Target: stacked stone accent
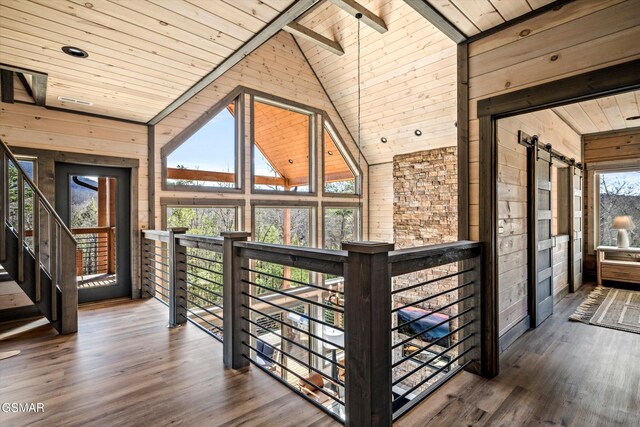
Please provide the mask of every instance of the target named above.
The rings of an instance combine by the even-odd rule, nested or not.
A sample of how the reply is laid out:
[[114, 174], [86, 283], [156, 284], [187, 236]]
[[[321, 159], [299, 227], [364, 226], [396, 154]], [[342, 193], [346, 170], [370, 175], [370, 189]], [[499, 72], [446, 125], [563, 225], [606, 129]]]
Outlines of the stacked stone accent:
[[[393, 163], [394, 195], [394, 236], [397, 249], [422, 246], [457, 241], [458, 217], [457, 196], [458, 192], [457, 155], [456, 146], [437, 149], [396, 156]], [[456, 286], [459, 280], [455, 278], [394, 295], [393, 301], [394, 307], [406, 304]], [[457, 265], [449, 265], [417, 272], [394, 278], [393, 287], [397, 289], [445, 275], [456, 271]], [[453, 292], [416, 306], [428, 310], [434, 310], [458, 298], [457, 292]], [[403, 387], [412, 387], [434, 371], [427, 369], [423, 369], [402, 382]], [[410, 360], [394, 369], [394, 379], [419, 365]], [[457, 312], [457, 305], [441, 312], [453, 317]], [[402, 347], [394, 350], [394, 359], [402, 358]], [[423, 385], [418, 392], [425, 389], [439, 378], [435, 377]], [[407, 336], [394, 333], [393, 342], [399, 341]], [[443, 348], [435, 346], [431, 349], [437, 353]], [[455, 319], [450, 325], [451, 330], [457, 327]], [[452, 358], [458, 353], [453, 350], [450, 354]], [[455, 342], [457, 337], [453, 336], [451, 343]], [[417, 341], [415, 345], [426, 345]], [[394, 326], [398, 320], [394, 318]]]

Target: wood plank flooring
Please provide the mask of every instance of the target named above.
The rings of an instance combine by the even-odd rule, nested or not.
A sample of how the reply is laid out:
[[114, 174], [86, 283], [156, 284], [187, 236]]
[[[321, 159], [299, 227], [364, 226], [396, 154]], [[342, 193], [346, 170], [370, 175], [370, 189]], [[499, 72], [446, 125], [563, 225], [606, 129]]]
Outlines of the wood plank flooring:
[[[45, 413], [15, 414], [0, 412], [0, 426], [85, 426], [178, 425], [201, 426], [314, 426], [337, 425], [333, 420], [268, 376], [254, 368], [242, 373], [222, 369], [221, 345], [191, 324], [172, 330], [166, 328], [167, 308], [155, 300], [135, 301], [120, 300], [101, 304], [83, 305], [80, 311], [80, 330], [77, 335], [59, 336], [44, 322], [22, 325], [22, 332], [16, 334], [15, 325], [0, 325], [0, 351], [21, 350], [21, 355], [0, 361], [0, 402], [44, 402]], [[463, 372], [398, 422], [399, 426], [521, 426], [528, 425], [599, 426], [640, 426], [640, 335], [570, 322], [566, 320], [589, 290], [585, 289], [564, 299], [555, 308], [557, 312], [539, 328], [526, 334], [503, 354], [501, 375], [491, 381]]]
[[334, 425], [334, 421], [312, 405], [302, 399], [272, 378], [255, 368], [243, 373], [223, 369], [221, 344], [191, 324], [175, 329], [167, 329], [167, 308], [155, 300], [121, 301], [83, 306], [80, 311], [78, 335], [60, 336], [46, 323], [36, 323], [36, 328], [18, 335], [6, 337], [11, 332], [9, 326], [0, 327], [0, 351], [21, 350], [21, 355], [0, 361], [0, 402], [44, 402], [45, 413], [12, 414], [0, 411], [0, 426], [142, 426], [181, 425], [197, 426]]
[[594, 286], [586, 286], [578, 292], [567, 296], [555, 306], [555, 313], [536, 330], [531, 330], [518, 340], [502, 355], [500, 376], [487, 380], [465, 372], [459, 375], [398, 422], [399, 426], [577, 426], [581, 427], [640, 426], [640, 335], [567, 321], [569, 316]]

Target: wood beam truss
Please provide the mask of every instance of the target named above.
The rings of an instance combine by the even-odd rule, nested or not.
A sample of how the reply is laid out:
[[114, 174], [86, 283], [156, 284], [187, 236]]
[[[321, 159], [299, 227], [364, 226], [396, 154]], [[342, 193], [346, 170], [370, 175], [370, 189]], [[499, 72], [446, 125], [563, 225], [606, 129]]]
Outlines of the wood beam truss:
[[388, 28], [383, 20], [375, 14], [354, 0], [329, 0], [334, 4], [351, 15], [355, 16], [358, 13], [362, 14], [362, 22], [380, 33], [384, 33], [388, 31]]

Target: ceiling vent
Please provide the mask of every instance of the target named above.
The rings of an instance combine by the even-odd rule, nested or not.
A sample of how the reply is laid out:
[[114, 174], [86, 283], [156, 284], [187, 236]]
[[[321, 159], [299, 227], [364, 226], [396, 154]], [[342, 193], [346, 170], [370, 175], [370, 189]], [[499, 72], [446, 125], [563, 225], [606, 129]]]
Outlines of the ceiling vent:
[[64, 96], [58, 96], [58, 100], [62, 102], [75, 104], [87, 106], [93, 106], [93, 102], [86, 101]]

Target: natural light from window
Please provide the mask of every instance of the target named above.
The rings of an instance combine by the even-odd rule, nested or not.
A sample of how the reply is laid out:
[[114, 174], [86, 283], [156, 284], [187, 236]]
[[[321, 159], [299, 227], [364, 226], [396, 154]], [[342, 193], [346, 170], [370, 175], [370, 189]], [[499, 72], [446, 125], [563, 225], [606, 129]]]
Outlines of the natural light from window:
[[599, 245], [606, 246], [617, 246], [617, 231], [611, 227], [615, 218], [619, 216], [630, 216], [635, 224], [636, 228], [628, 231], [629, 239], [631, 247], [640, 247], [640, 205], [640, 170], [638, 171], [603, 173], [596, 174], [599, 181], [599, 213], [600, 217], [599, 228]]

